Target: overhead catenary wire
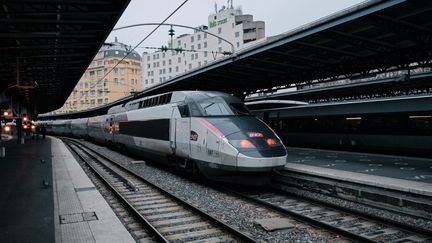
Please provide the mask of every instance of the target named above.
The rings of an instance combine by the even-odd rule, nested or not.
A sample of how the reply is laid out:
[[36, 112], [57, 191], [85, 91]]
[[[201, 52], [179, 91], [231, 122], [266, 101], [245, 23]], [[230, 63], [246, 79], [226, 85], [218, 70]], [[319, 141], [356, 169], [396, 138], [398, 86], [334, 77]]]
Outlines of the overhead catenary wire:
[[[158, 29], [171, 17], [182, 7], [190, 0], [185, 0], [173, 11], [158, 25], [148, 34], [137, 44], [130, 50], [127, 53], [123, 58], [118, 61], [110, 70], [109, 69], [101, 79], [100, 77], [100, 80], [104, 80], [108, 75], [109, 74], [126, 58], [140, 45], [146, 40]], [[89, 89], [91, 89], [95, 87], [97, 83], [94, 83], [96, 84], [90, 85]], [[83, 96], [82, 94], [81, 98]]]
[[212, 53], [226, 55], [231, 55], [231, 52], [225, 51], [216, 51], [204, 50], [200, 50], [186, 49], [178, 48], [162, 47], [154, 47], [145, 46], [141, 47], [137, 47], [140, 48], [147, 49], [151, 49], [163, 51], [175, 51], [179, 53], [186, 52], [199, 53], [197, 52], [203, 53], [207, 52], [208, 53]]

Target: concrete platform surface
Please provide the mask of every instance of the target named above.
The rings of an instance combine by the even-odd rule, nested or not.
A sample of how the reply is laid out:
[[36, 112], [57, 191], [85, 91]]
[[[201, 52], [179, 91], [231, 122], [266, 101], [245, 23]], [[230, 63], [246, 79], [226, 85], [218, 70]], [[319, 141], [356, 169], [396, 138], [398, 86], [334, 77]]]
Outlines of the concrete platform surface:
[[6, 158], [0, 158], [0, 179], [2, 191], [0, 195], [0, 242], [135, 242], [104, 199], [84, 172], [70, 152], [59, 139], [48, 137], [44, 139], [26, 139], [26, 144], [17, 144], [16, 139], [1, 141], [0, 146], [6, 147]]
[[135, 242], [131, 236], [90, 180], [70, 152], [60, 140], [55, 138], [51, 138], [52, 142], [53, 178], [53, 185], [55, 212], [56, 242]]
[[[47, 187], [43, 186], [43, 179], [51, 184], [52, 173], [51, 164], [51, 139], [39, 140], [27, 140], [26, 144], [17, 144], [16, 139], [5, 141], [0, 141], [0, 147], [5, 147], [6, 157], [0, 159], [0, 185], [1, 190], [0, 197], [0, 242], [55, 242], [54, 225], [54, 212], [53, 193], [51, 185]], [[40, 163], [42, 159], [44, 163]]]
[[432, 159], [417, 158], [396, 156], [360, 153], [325, 150], [287, 147], [288, 153], [287, 163], [285, 169], [324, 177], [348, 181], [400, 191], [409, 192], [426, 196], [432, 196]]

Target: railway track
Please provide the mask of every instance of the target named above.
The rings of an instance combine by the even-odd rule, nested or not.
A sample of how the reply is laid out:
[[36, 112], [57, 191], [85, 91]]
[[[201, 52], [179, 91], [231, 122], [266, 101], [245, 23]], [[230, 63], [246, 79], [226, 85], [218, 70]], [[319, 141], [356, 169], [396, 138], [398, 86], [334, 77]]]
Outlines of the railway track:
[[134, 217], [139, 219], [139, 224], [145, 226], [147, 234], [143, 233], [143, 229], [135, 226], [134, 231], [140, 231], [134, 235], [140, 235], [140, 242], [154, 241], [161, 242], [255, 242], [252, 238], [227, 225], [195, 207], [155, 185], [141, 178], [128, 169], [121, 166], [108, 158], [75, 140], [67, 139], [63, 140], [82, 160], [86, 162], [93, 171], [110, 189], [121, 201], [122, 203]]
[[296, 218], [296, 219], [327, 230], [343, 236], [355, 241], [364, 242], [432, 242], [431, 236], [432, 232], [424, 229], [419, 229], [414, 226], [410, 227], [391, 221], [387, 221], [381, 218], [364, 215], [354, 211], [321, 202], [303, 198], [283, 192], [274, 190], [269, 192], [269, 188], [263, 191], [244, 189], [240, 190], [224, 189], [254, 203], [265, 206], [285, 215]]

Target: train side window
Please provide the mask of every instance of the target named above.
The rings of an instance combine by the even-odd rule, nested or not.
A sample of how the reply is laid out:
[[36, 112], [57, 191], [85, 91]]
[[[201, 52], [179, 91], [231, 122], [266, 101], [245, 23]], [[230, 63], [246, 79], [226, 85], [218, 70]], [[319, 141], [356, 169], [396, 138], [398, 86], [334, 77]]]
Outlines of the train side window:
[[178, 108], [180, 113], [182, 117], [190, 117], [189, 109], [187, 105], [185, 104], [181, 104], [183, 105], [179, 105]]

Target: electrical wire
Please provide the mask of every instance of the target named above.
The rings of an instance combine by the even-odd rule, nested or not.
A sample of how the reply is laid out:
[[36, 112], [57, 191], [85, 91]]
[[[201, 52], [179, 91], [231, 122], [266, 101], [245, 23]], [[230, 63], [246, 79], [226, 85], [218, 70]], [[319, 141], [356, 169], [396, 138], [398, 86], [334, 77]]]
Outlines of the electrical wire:
[[[99, 82], [103, 80], [126, 58], [140, 45], [146, 40], [161, 26], [173, 15], [183, 6], [190, 0], [185, 0], [173, 11], [158, 25], [146, 36], [136, 45], [129, 51], [127, 53], [123, 58], [119, 61], [108, 71], [107, 71], [103, 77], [99, 79], [100, 80], [93, 85], [90, 85], [89, 90], [90, 90], [96, 86]], [[78, 98], [81, 98], [85, 95], [82, 95]]]
[[[102, 80], [105, 78], [126, 58], [140, 45], [146, 40], [161, 26], [171, 17], [182, 7], [190, 0], [185, 0], [173, 11], [158, 25], [148, 34], [136, 45], [129, 51], [127, 53], [123, 58], [119, 61], [109, 70], [107, 72], [100, 80]], [[93, 88], [98, 84], [96, 82], [95, 84], [90, 86], [89, 89], [89, 90]]]

